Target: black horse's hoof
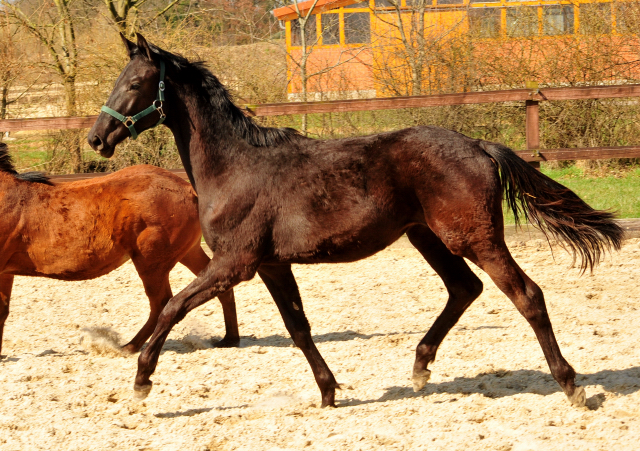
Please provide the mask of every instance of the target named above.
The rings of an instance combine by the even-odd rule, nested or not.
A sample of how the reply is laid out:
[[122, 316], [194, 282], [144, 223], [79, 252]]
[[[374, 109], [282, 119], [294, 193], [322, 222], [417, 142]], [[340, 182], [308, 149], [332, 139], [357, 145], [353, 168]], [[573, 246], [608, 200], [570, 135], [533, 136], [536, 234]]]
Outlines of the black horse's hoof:
[[239, 347], [240, 343], [240, 338], [238, 337], [234, 337], [232, 338], [228, 337], [224, 337], [224, 338], [218, 341], [213, 341], [211, 345], [215, 348], [230, 348]]
[[147, 398], [152, 389], [152, 383], [150, 380], [148, 385], [142, 385], [134, 384], [134, 390], [133, 399], [137, 401], [142, 401]]

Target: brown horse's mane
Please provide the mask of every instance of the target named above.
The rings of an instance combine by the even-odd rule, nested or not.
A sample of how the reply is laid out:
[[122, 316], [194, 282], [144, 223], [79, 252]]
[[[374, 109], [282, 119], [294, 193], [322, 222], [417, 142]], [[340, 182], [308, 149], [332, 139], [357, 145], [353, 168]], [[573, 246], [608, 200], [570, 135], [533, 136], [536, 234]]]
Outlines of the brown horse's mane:
[[200, 92], [199, 99], [207, 103], [208, 108], [198, 109], [208, 117], [203, 117], [202, 124], [211, 124], [222, 121], [228, 122], [235, 136], [256, 147], [268, 147], [297, 142], [309, 139], [301, 135], [297, 130], [290, 128], [284, 128], [264, 127], [259, 125], [251, 118], [246, 116], [234, 103], [230, 94], [214, 74], [210, 72], [203, 61], [190, 61], [184, 57], [168, 52], [151, 44], [150, 48], [167, 66], [171, 66], [179, 77], [180, 84], [191, 86], [196, 92]]
[[29, 182], [53, 185], [48, 176], [41, 172], [34, 172], [18, 173], [14, 165], [12, 157], [9, 153], [8, 146], [4, 143], [0, 143], [0, 172], [8, 173], [21, 180]]

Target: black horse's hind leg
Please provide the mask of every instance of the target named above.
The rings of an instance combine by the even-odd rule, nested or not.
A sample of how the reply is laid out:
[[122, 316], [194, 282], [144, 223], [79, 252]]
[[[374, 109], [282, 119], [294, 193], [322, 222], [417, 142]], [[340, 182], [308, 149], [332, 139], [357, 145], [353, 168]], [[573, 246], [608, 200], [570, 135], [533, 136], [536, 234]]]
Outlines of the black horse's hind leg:
[[238, 326], [236, 306], [234, 294], [234, 290], [228, 290], [228, 291], [218, 296], [220, 302], [223, 310], [223, 315], [225, 323], [225, 336], [220, 340], [214, 343], [213, 346], [220, 348], [238, 347], [240, 343], [239, 329]]
[[0, 274], [0, 352], [1, 354], [4, 325], [9, 314], [9, 308], [12, 289], [14, 279], [14, 275]]
[[575, 386], [575, 372], [562, 355], [554, 334], [549, 316], [546, 307], [542, 290], [526, 275], [513, 259], [504, 243], [496, 243], [491, 252], [475, 252], [478, 266], [487, 272], [499, 289], [506, 294], [529, 323], [533, 329], [540, 344], [554, 379], [558, 382], [572, 404], [579, 406], [584, 406], [586, 399], [584, 388]]
[[252, 254], [244, 253], [241, 257], [237, 255], [216, 255], [196, 279], [170, 300], [160, 314], [156, 327], [150, 339], [149, 344], [141, 353], [138, 359], [138, 368], [134, 387], [135, 397], [140, 400], [145, 398], [151, 390], [152, 384], [149, 378], [156, 368], [162, 347], [173, 326], [183, 319], [187, 313], [213, 298], [226, 292], [242, 281], [250, 280], [255, 274], [258, 264], [258, 259]]
[[270, 292], [280, 312], [286, 327], [296, 345], [303, 352], [311, 367], [322, 396], [322, 407], [329, 406], [335, 407], [335, 389], [339, 387], [331, 371], [317, 349], [311, 337], [310, 326], [304, 312], [298, 288], [290, 265], [265, 265], [258, 268], [258, 273]]
[[418, 391], [424, 387], [430, 376], [430, 370], [426, 367], [435, 360], [437, 350], [447, 334], [460, 318], [465, 311], [480, 294], [483, 288], [482, 282], [471, 270], [463, 258], [452, 254], [442, 242], [427, 226], [415, 226], [406, 232], [409, 240], [422, 255], [442, 279], [448, 291], [449, 298], [445, 307], [416, 349], [416, 357], [412, 377], [414, 391]]

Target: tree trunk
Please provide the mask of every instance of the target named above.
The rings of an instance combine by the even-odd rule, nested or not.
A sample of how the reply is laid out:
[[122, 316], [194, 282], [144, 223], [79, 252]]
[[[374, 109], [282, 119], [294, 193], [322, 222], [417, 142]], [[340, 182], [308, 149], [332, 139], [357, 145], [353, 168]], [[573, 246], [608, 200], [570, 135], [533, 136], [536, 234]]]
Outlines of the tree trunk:
[[[70, 130], [68, 133], [69, 150], [72, 157], [72, 164], [74, 173], [78, 173], [82, 172], [84, 168], [82, 154], [82, 150], [80, 134], [74, 130]], [[75, 78], [69, 77], [64, 80], [64, 85], [66, 101], [66, 115], [71, 117], [77, 115], [76, 102], [76, 95]]]
[[[302, 57], [300, 65], [302, 89], [302, 101], [307, 103], [307, 85], [308, 81], [307, 76], [307, 64], [308, 58], [306, 38], [306, 25], [310, 15], [310, 11], [304, 19], [299, 19], [299, 23], [301, 43]], [[303, 114], [301, 126], [303, 135], [307, 137], [307, 114]]]
[[[2, 86], [2, 93], [0, 101], [0, 120], [2, 120], [6, 118], [7, 109], [8, 101], [8, 90], [9, 92], [8, 86], [4, 85], [6, 86]], [[1, 134], [3, 132], [1, 131], [0, 131]]]

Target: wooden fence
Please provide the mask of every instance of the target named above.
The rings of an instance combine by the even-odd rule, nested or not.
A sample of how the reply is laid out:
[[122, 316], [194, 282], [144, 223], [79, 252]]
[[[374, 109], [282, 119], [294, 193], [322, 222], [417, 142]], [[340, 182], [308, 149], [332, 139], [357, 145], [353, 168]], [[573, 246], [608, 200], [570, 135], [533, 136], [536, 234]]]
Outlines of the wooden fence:
[[[538, 166], [540, 161], [565, 160], [588, 160], [618, 158], [640, 158], [640, 146], [599, 147], [556, 149], [539, 149], [539, 102], [588, 99], [640, 97], [640, 84], [626, 85], [596, 86], [589, 87], [536, 88], [434, 95], [365, 99], [249, 105], [243, 106], [247, 114], [259, 117], [270, 116], [365, 111], [459, 105], [511, 102], [525, 102], [526, 110], [526, 136], [527, 150], [515, 152], [524, 160]], [[98, 116], [70, 117], [0, 120], [0, 131], [30, 131], [37, 130], [90, 128]], [[99, 176], [100, 174], [73, 175], [73, 178]], [[176, 170], [179, 174], [184, 174], [184, 170]], [[60, 180], [71, 176], [58, 176]]]

